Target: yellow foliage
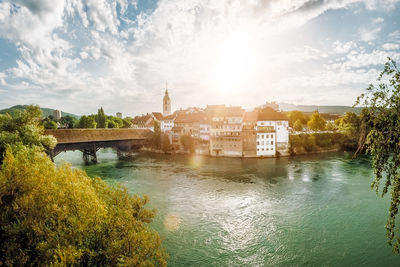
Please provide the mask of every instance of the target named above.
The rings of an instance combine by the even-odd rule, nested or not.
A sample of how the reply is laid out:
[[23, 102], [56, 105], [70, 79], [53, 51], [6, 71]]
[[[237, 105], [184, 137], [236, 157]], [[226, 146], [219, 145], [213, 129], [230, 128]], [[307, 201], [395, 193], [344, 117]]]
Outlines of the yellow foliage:
[[99, 178], [90, 178], [84, 171], [72, 168], [67, 163], [57, 168], [45, 154], [34, 148], [24, 148], [13, 154], [9, 146], [6, 151], [0, 175], [0, 265], [16, 266], [27, 265], [54, 265], [58, 266], [73, 265], [97, 265], [156, 266], [166, 266], [166, 253], [162, 247], [160, 236], [148, 226], [154, 216], [154, 211], [143, 208], [148, 201], [147, 197], [130, 196], [125, 188], [118, 186], [109, 186]]

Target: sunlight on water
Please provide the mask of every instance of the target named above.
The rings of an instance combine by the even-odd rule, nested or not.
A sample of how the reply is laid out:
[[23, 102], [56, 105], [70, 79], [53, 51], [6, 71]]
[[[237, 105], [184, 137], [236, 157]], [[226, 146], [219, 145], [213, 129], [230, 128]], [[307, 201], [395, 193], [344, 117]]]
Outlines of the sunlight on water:
[[165, 229], [171, 232], [174, 232], [179, 229], [180, 223], [181, 225], [181, 220], [179, 216], [172, 214], [170, 214], [165, 217], [164, 222]]
[[126, 186], [131, 193], [150, 196], [149, 208], [157, 208], [157, 214], [152, 225], [160, 233], [169, 256], [169, 266], [383, 266], [399, 266], [400, 256], [393, 254], [385, 239], [385, 226], [389, 202], [387, 198], [378, 198], [369, 188], [373, 173], [368, 158], [362, 157], [353, 160], [351, 155], [333, 154], [274, 159], [234, 159], [171, 155], [140, 155], [130, 160], [119, 160], [113, 150], [103, 150], [98, 153], [99, 164], [84, 165], [80, 153], [65, 152], [56, 158], [57, 165], [64, 159], [76, 167], [85, 169], [90, 176], [99, 176], [111, 183], [119, 182]]

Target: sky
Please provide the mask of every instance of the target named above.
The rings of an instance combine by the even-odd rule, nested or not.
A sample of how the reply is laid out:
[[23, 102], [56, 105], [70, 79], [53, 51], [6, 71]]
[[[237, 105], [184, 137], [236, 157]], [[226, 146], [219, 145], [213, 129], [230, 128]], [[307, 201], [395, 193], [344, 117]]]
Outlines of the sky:
[[0, 0], [0, 109], [19, 104], [35, 104], [80, 115], [96, 113], [101, 105], [107, 114], [122, 112], [124, 116], [132, 116], [154, 111], [162, 111], [162, 99], [166, 86], [168, 88], [173, 110], [195, 106], [204, 107], [208, 104], [240, 105], [247, 109], [258, 106], [268, 101], [275, 101], [296, 104], [337, 105], [353, 105], [357, 96], [361, 94], [370, 83], [374, 83], [389, 56], [400, 63], [400, 0], [246, 0], [31, 0]]

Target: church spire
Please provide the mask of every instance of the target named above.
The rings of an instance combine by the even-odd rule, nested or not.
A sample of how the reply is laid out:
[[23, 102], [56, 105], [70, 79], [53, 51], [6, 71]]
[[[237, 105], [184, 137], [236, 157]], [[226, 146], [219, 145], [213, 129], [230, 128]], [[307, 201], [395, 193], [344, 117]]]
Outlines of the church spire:
[[168, 94], [168, 86], [166, 82], [165, 94], [163, 100], [163, 115], [166, 116], [170, 115], [171, 113], [171, 102], [170, 98]]

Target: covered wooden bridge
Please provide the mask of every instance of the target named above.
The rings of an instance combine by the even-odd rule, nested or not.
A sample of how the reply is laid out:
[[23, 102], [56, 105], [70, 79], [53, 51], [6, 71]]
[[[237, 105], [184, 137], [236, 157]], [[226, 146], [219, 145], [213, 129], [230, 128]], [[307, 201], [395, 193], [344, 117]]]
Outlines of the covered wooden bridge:
[[55, 148], [48, 152], [52, 159], [61, 152], [78, 150], [83, 152], [83, 159], [87, 162], [91, 161], [93, 162], [97, 162], [96, 152], [101, 148], [115, 148], [119, 152], [131, 152], [137, 150], [145, 144], [152, 136], [152, 131], [145, 129], [122, 129], [68, 129], [46, 130], [45, 135], [53, 135], [57, 140], [57, 144]]

